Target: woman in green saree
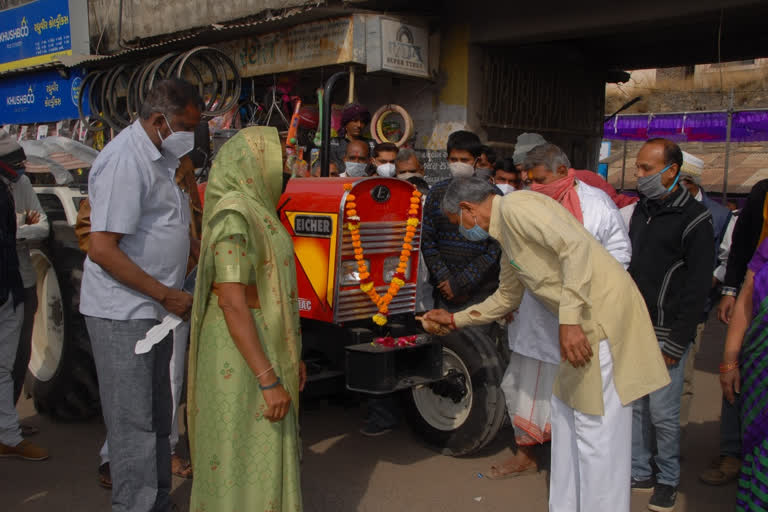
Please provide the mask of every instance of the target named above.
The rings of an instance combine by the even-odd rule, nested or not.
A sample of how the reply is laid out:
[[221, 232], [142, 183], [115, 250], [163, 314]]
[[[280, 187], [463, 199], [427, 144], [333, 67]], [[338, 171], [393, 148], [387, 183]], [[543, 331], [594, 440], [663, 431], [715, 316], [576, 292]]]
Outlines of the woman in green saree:
[[246, 510], [254, 512], [302, 511], [299, 467], [300, 443], [298, 432], [298, 394], [306, 380], [304, 366], [300, 359], [301, 345], [293, 248], [291, 239], [277, 217], [276, 210], [282, 187], [282, 155], [277, 132], [274, 128], [256, 127], [242, 130], [222, 146], [213, 164], [206, 192], [201, 250], [193, 307], [189, 370], [188, 419], [191, 452], [195, 468], [190, 510], [194, 512]]

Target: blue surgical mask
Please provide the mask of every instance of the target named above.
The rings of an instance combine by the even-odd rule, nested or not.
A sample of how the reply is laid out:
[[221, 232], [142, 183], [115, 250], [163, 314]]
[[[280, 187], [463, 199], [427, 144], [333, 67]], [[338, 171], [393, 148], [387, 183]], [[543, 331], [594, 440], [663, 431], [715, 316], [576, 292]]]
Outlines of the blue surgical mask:
[[463, 209], [460, 209], [460, 214], [459, 231], [462, 236], [466, 239], [470, 241], [477, 242], [485, 240], [490, 237], [489, 233], [479, 226], [475, 219], [475, 226], [469, 229], [465, 228], [462, 221], [463, 215]]

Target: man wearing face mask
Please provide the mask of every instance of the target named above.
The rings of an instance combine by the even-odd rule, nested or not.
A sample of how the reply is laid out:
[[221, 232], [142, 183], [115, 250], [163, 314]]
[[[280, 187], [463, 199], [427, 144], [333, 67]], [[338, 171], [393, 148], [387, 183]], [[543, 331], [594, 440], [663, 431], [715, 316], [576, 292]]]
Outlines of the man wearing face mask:
[[441, 310], [430, 311], [426, 317], [454, 330], [496, 322], [518, 308], [527, 289], [557, 318], [560, 362], [551, 399], [552, 423], [552, 461], [550, 475], [549, 512], [630, 512], [630, 487], [632, 402], [668, 383], [669, 378], [641, 295], [622, 265], [610, 255], [571, 213], [543, 194], [524, 191], [497, 198], [493, 186], [478, 178], [454, 180], [446, 192], [442, 207], [449, 219], [458, 225], [463, 235], [472, 239], [492, 237], [502, 243], [501, 271], [498, 290], [484, 301], [452, 314]]
[[436, 289], [435, 297], [438, 306], [451, 310], [457, 310], [465, 305], [481, 301], [495, 290], [498, 283], [500, 245], [494, 240], [465, 238], [459, 232], [459, 228], [444, 215], [440, 206], [446, 191], [454, 178], [473, 176], [475, 165], [481, 154], [482, 146], [476, 134], [466, 131], [456, 131], [449, 136], [447, 147], [448, 157], [448, 165], [452, 178], [436, 184], [430, 190], [425, 202], [422, 231], [422, 253], [429, 269], [432, 283]]
[[503, 195], [506, 195], [511, 192], [522, 189], [522, 182], [520, 172], [514, 164], [512, 159], [506, 158], [496, 162], [493, 177], [493, 182]]
[[349, 143], [356, 140], [365, 142], [368, 146], [368, 153], [372, 151], [375, 142], [364, 137], [365, 127], [370, 123], [371, 117], [370, 113], [366, 107], [358, 103], [351, 103], [344, 106], [341, 115], [341, 127], [339, 131], [339, 136], [335, 137], [330, 140], [330, 159], [340, 174], [342, 174], [346, 171], [344, 157], [348, 148]]
[[[659, 138], [646, 141], [636, 157], [637, 185], [641, 198], [632, 215], [629, 230], [633, 251], [629, 270], [645, 300], [663, 356], [669, 371], [672, 383], [633, 403], [632, 490], [652, 493], [649, 510], [662, 511], [674, 510], [680, 475], [680, 409], [685, 363], [712, 283], [714, 235], [711, 215], [705, 206], [695, 200], [684, 186], [678, 183], [683, 163], [682, 151], [674, 142]], [[653, 445], [658, 450], [654, 460], [658, 470], [655, 476], [651, 463]]]
[[[34, 203], [39, 208], [36, 198], [24, 198], [27, 194], [15, 188], [28, 178], [23, 176], [25, 155], [23, 150], [6, 132], [0, 132], [0, 457], [16, 457], [28, 460], [43, 460], [48, 458], [48, 451], [23, 438], [24, 428], [20, 425], [15, 405], [18, 398], [14, 388], [23, 383], [23, 378], [16, 382], [14, 372], [18, 369], [13, 362], [25, 357], [29, 362], [29, 352], [19, 347], [21, 338], [24, 343], [22, 331], [27, 307], [27, 294], [35, 290], [34, 270], [28, 260], [26, 271], [23, 259], [29, 259], [29, 249], [17, 243], [22, 232], [29, 234], [31, 225], [37, 224], [30, 219], [35, 213], [26, 210]], [[22, 199], [23, 205], [16, 205], [16, 198]], [[26, 374], [26, 363], [21, 370]], [[29, 185], [28, 193], [34, 194]], [[45, 236], [48, 230], [46, 223]], [[25, 276], [31, 270], [32, 274]]]
[[360, 178], [369, 176], [370, 159], [369, 154], [369, 146], [365, 141], [359, 140], [353, 140], [346, 146], [346, 150], [343, 161], [343, 167], [345, 171], [339, 174], [339, 177], [358, 177]]
[[398, 152], [398, 147], [392, 143], [380, 143], [373, 147], [371, 162], [372, 167], [374, 167], [378, 176], [383, 177], [396, 177], [396, 167], [395, 163]]
[[[514, 319], [509, 327], [510, 362], [501, 384], [507, 401], [507, 410], [513, 424], [518, 452], [499, 467], [492, 467], [489, 478], [503, 478], [523, 474], [537, 469], [535, 454], [538, 446], [551, 440], [550, 417], [550, 396], [561, 358], [558, 343], [558, 319], [527, 289]], [[629, 237], [618, 209], [606, 193], [576, 180], [568, 158], [558, 146], [546, 143], [528, 152], [523, 165], [532, 180], [531, 190], [546, 195], [564, 206], [609, 253], [625, 268], [629, 265], [631, 250]]]
[[404, 148], [399, 150], [395, 162], [395, 166], [398, 179], [408, 180], [411, 178], [418, 178], [423, 179], [425, 174], [424, 168], [418, 156], [414, 150], [409, 148]]
[[111, 475], [113, 484], [112, 505], [114, 511], [170, 511], [171, 459], [169, 440], [172, 410], [169, 368], [172, 346], [171, 332], [146, 354], [134, 354], [135, 343], [170, 312], [185, 319], [192, 305], [192, 296], [182, 290], [190, 247], [190, 214], [188, 198], [174, 180], [180, 157], [194, 148], [194, 131], [199, 122], [204, 105], [195, 87], [180, 80], [172, 79], [159, 82], [149, 93], [140, 110], [140, 118], [114, 138], [94, 161], [89, 178], [89, 198], [91, 206], [91, 230], [81, 289], [80, 310], [86, 319], [98, 375], [101, 402], [109, 440]]

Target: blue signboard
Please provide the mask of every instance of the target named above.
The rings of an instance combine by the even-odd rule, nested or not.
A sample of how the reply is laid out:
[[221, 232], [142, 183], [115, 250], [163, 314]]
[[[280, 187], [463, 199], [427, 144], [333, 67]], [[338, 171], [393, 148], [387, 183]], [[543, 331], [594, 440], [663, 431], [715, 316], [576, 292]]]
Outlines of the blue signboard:
[[[87, 21], [87, 11], [82, 12], [82, 0], [38, 0], [0, 12], [0, 72], [20, 68], [47, 63], [63, 55], [72, 55], [74, 49], [76, 53], [88, 53], [88, 47], [81, 48], [83, 36], [87, 39], [87, 28], [85, 34], [80, 34], [82, 21], [76, 18], [84, 14]], [[73, 31], [73, 24], [77, 27], [77, 32]], [[71, 12], [70, 6], [74, 8], [75, 12]]]
[[[33, 74], [0, 80], [0, 125], [7, 124], [23, 124], [49, 122], [78, 118], [77, 100], [84, 74], [82, 70], [73, 70], [69, 79], [64, 79], [55, 71]], [[84, 107], [84, 115], [89, 115], [87, 96], [83, 100]]]

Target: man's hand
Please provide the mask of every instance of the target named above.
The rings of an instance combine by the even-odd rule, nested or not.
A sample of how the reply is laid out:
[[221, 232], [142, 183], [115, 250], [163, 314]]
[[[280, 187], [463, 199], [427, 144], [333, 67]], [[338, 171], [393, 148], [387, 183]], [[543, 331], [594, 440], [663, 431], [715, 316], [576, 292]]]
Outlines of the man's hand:
[[439, 290], [445, 299], [450, 301], [454, 299], [454, 293], [451, 288], [449, 280], [445, 280], [438, 284], [437, 286]]
[[668, 368], [674, 367], [675, 366], [679, 363], [679, 359], [676, 359], [669, 356], [663, 353], [662, 354], [664, 361]]
[[169, 312], [185, 320], [192, 306], [193, 296], [190, 294], [181, 290], [169, 289], [168, 294], [161, 300], [161, 305]]
[[733, 311], [736, 301], [736, 297], [731, 295], [723, 295], [717, 308], [717, 315], [719, 320], [725, 324], [729, 324]]
[[26, 212], [26, 224], [29, 225], [33, 225], [39, 223], [40, 219], [40, 214], [38, 211], [34, 210], [30, 210]]
[[453, 315], [447, 311], [442, 309], [435, 309], [437, 310], [432, 310], [424, 314], [424, 319], [432, 321], [449, 328], [452, 328], [452, 321]]
[[561, 324], [559, 327], [559, 336], [560, 340], [561, 356], [563, 360], [567, 360], [576, 368], [585, 366], [590, 360], [593, 355], [589, 342], [580, 325], [569, 325]]

